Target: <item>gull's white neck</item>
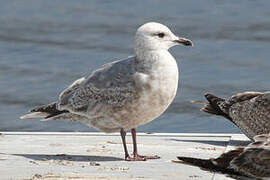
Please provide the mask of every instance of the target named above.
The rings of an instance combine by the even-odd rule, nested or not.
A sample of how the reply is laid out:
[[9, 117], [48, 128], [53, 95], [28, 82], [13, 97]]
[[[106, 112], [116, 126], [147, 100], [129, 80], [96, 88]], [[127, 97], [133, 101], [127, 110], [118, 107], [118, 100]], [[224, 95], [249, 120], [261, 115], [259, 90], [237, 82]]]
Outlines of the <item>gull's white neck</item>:
[[136, 59], [139, 64], [147, 69], [155, 71], [155, 69], [160, 68], [165, 68], [173, 66], [177, 68], [177, 66], [176, 62], [174, 58], [168, 50], [164, 49], [160, 50], [154, 50], [136, 51]]
[[156, 51], [151, 50], [153, 51], [143, 51], [137, 52], [136, 57], [138, 68], [140, 75], [140, 81], [147, 84], [147, 83], [151, 82], [151, 91], [154, 92], [158, 92], [159, 94], [163, 94], [167, 96], [167, 100], [168, 100], [170, 104], [176, 94], [177, 89], [178, 85], [178, 67], [176, 62], [174, 58], [170, 53], [168, 50], [160, 50]]

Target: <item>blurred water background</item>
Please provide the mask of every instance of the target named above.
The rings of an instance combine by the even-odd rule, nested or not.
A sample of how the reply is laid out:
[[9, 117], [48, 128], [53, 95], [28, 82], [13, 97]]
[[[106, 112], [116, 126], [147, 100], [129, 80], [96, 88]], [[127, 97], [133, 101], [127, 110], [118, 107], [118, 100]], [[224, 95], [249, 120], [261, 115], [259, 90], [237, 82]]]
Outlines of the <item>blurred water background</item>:
[[251, 0], [229, 0], [225, 1], [211, 0], [153, 0], [125, 1], [93, 0], [89, 1], [81, 0], [74, 1], [70, 0], [15, 0], [5, 1], [1, 0], [0, 13], [0, 131], [96, 131], [80, 123], [69, 122], [62, 120], [41, 122], [37, 120], [20, 120], [19, 116], [26, 113], [32, 107], [56, 100], [60, 92], [76, 79], [89, 74], [93, 70], [107, 62], [133, 54], [133, 36], [138, 26], [149, 21], [157, 21], [170, 27], [174, 33], [192, 39], [195, 45], [193, 48], [185, 47], [175, 47], [170, 50], [177, 60], [180, 71], [180, 82], [177, 96], [171, 106], [162, 116], [148, 124], [139, 128], [140, 131], [151, 132], [180, 132], [239, 133], [240, 131], [231, 123], [222, 118], [211, 116], [199, 111], [200, 105], [190, 103], [191, 100], [204, 100], [203, 93], [210, 92], [222, 97], [228, 97], [235, 93], [243, 91], [265, 91], [270, 89], [270, 60], [270, 1], [266, 0], [257, 1]]

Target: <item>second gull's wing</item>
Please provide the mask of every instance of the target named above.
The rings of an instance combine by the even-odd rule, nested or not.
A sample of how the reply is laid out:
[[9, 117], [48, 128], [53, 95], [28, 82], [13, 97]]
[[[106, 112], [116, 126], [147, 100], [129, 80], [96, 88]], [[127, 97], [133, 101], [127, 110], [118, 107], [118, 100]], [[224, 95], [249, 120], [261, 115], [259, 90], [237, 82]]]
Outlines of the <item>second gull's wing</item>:
[[236, 125], [241, 128], [242, 131], [251, 138], [256, 135], [261, 134], [265, 134], [270, 132], [270, 93], [266, 92], [248, 100], [233, 104], [230, 109], [230, 116], [233, 120]]

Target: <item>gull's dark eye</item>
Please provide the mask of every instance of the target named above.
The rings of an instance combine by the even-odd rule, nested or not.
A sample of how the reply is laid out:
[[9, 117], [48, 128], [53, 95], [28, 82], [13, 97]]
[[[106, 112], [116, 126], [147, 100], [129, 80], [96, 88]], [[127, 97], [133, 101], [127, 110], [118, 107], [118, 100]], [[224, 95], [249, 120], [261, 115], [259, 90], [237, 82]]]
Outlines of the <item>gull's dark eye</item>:
[[162, 38], [166, 35], [163, 33], [159, 33], [156, 35], [160, 38]]

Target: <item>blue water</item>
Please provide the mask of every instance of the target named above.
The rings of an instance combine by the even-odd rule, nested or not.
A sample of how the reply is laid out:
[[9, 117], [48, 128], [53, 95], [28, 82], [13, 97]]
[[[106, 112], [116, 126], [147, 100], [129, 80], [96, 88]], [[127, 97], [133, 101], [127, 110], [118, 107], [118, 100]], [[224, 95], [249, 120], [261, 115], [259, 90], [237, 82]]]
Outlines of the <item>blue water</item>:
[[190, 103], [191, 100], [204, 100], [203, 93], [210, 92], [222, 97], [228, 97], [235, 93], [243, 91], [265, 91], [270, 89], [270, 60], [270, 1], [266, 0], [257, 1], [237, 0], [218, 1], [214, 0], [181, 0], [111, 1], [59, 0], [55, 1], [31, 0], [14, 0], [6, 1], [0, 0], [0, 131], [96, 131], [80, 123], [73, 123], [62, 120], [57, 121], [43, 122], [36, 120], [19, 120], [19, 116], [26, 113], [32, 107], [56, 100], [60, 92], [76, 79], [85, 75], [107, 62], [133, 54], [133, 37], [137, 27], [149, 21], [157, 21], [170, 27], [174, 33], [192, 39], [195, 47], [173, 47], [171, 52], [177, 60], [180, 71], [180, 79], [178, 93], [173, 103], [163, 115], [154, 121], [139, 128], [140, 131], [151, 132], [199, 132], [238, 133], [239, 131], [234, 125], [222, 118], [211, 116], [199, 111], [200, 105]]

